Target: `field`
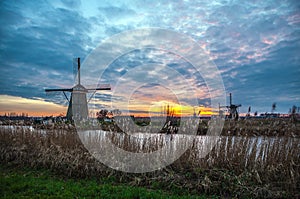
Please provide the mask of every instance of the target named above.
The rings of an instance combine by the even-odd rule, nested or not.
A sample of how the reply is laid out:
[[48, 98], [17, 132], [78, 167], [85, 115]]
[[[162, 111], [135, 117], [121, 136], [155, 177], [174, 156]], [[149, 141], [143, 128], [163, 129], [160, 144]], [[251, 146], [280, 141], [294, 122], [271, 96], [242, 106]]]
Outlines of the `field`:
[[[139, 174], [129, 173], [114, 170], [102, 164], [93, 157], [82, 144], [74, 128], [68, 125], [46, 126], [35, 126], [34, 130], [15, 124], [14, 128], [0, 128], [0, 161], [3, 168], [29, 168], [33, 171], [42, 169], [50, 172], [64, 179], [79, 180], [88, 180], [95, 179], [97, 183], [102, 183], [109, 179], [109, 183], [119, 187], [127, 186], [135, 188], [139, 187], [151, 191], [157, 191], [162, 194], [191, 195], [232, 198], [299, 198], [300, 182], [300, 142], [299, 135], [300, 123], [292, 123], [287, 120], [264, 120], [240, 121], [236, 122], [226, 121], [222, 134], [217, 143], [209, 153], [203, 157], [199, 156], [203, 140], [206, 136], [192, 136], [192, 146], [175, 162], [165, 168], [152, 172]], [[149, 152], [159, 148], [170, 135], [158, 134], [146, 142], [141, 143], [138, 139], [131, 139], [128, 134], [111, 132], [106, 134], [113, 143], [126, 150]], [[171, 135], [175, 142], [179, 135]], [[142, 190], [138, 198], [145, 194]], [[199, 126], [205, 130], [205, 125]], [[105, 136], [101, 134], [97, 136]]]

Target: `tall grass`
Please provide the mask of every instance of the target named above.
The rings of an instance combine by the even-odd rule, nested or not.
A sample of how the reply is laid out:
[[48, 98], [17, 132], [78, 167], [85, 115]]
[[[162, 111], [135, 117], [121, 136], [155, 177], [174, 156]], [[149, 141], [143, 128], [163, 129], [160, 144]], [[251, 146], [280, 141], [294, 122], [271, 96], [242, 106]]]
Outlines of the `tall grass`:
[[[151, 152], [160, 148], [169, 142], [178, 142], [179, 147], [188, 138], [191, 145], [183, 155], [172, 164], [161, 170], [149, 173], [139, 174], [130, 174], [113, 170], [97, 161], [86, 149], [81, 142], [77, 133], [70, 130], [51, 130], [43, 131], [39, 130], [33, 131], [21, 127], [17, 130], [7, 129], [0, 129], [0, 164], [19, 166], [28, 166], [34, 168], [46, 168], [68, 177], [82, 178], [91, 177], [114, 177], [117, 182], [126, 182], [130, 184], [153, 188], [158, 186], [164, 189], [175, 189], [186, 190], [191, 193], [195, 194], [204, 192], [210, 194], [217, 194], [230, 197], [266, 197], [275, 198], [299, 196], [300, 184], [300, 142], [299, 138], [283, 137], [248, 137], [222, 136], [208, 154], [202, 158], [205, 136], [185, 136], [178, 138], [179, 135], [167, 135], [159, 134], [146, 138], [142, 134], [135, 137], [125, 134], [110, 132], [105, 134], [115, 145], [127, 151], [140, 152]], [[85, 136], [90, 143], [99, 144], [103, 135], [99, 134], [97, 139], [92, 136]]]

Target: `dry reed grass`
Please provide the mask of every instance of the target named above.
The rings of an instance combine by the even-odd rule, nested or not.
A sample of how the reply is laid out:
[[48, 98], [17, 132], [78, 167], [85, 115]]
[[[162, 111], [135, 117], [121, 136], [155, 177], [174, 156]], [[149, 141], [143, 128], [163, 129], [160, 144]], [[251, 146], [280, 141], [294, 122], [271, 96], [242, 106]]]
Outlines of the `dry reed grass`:
[[[116, 183], [125, 182], [133, 185], [153, 188], [158, 187], [164, 189], [182, 189], [194, 194], [200, 193], [215, 194], [225, 197], [245, 197], [266, 198], [299, 197], [300, 183], [300, 140], [289, 136], [269, 138], [265, 137], [222, 137], [210, 153], [203, 158], [199, 157], [202, 142], [197, 135], [193, 141], [192, 145], [178, 160], [164, 169], [150, 173], [138, 174], [125, 173], [113, 170], [95, 160], [84, 147], [75, 131], [58, 129], [43, 131], [39, 130], [33, 131], [20, 127], [16, 130], [6, 129], [0, 129], [0, 164], [19, 166], [28, 166], [34, 168], [46, 168], [68, 177], [82, 178], [91, 177], [96, 177], [100, 179], [108, 177], [113, 177]], [[127, 134], [111, 133], [111, 140], [118, 146], [128, 151], [138, 151], [149, 152], [157, 149], [164, 144], [165, 135], [160, 135], [142, 142], [138, 139], [131, 139]]]
[[[226, 120], [223, 127], [222, 131], [222, 135], [227, 136], [284, 136], [295, 137], [300, 138], [300, 122], [294, 122], [289, 118], [274, 118], [260, 119], [250, 118], [248, 119], [240, 119], [239, 121], [231, 120]], [[207, 121], [203, 121], [200, 125], [198, 131], [198, 135], [205, 135], [207, 131]]]
[[[272, 118], [262, 119], [250, 118], [248, 119], [241, 119], [238, 121], [230, 120], [226, 120], [223, 127], [221, 135], [226, 136], [268, 136], [272, 137], [277, 136], [287, 136], [289, 137], [300, 138], [300, 121], [294, 122], [289, 118]], [[44, 124], [35, 124], [31, 121], [1, 120], [1, 125], [19, 126], [21, 127], [25, 125], [27, 126], [31, 126], [35, 129], [54, 130], [74, 131], [75, 129], [74, 125], [62, 123]], [[102, 123], [100, 127], [99, 125], [94, 126], [90, 124], [87, 126], [91, 127], [100, 128], [104, 130], [110, 130], [115, 131], [122, 132], [122, 128], [127, 133], [130, 129], [130, 124], [128, 120], [124, 119], [122, 126], [120, 128], [116, 125], [109, 123]], [[209, 121], [208, 119], [204, 119], [200, 121], [197, 132], [197, 135], [207, 135]], [[160, 133], [166, 133], [161, 129]], [[94, 119], [91, 123], [95, 123]], [[159, 132], [150, 132], [153, 133], [159, 133]]]

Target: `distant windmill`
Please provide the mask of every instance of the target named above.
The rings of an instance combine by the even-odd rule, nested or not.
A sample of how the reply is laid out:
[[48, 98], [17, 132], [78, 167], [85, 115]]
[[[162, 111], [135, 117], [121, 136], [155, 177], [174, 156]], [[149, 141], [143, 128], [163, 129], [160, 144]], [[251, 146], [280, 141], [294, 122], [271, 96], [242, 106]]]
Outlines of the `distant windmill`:
[[[93, 92], [100, 90], [111, 90], [111, 88], [109, 84], [102, 85], [96, 88], [92, 88], [86, 89], [85, 87], [81, 85], [80, 80], [80, 58], [75, 58], [77, 65], [78, 82], [77, 83], [74, 87], [70, 88], [60, 89], [45, 89], [45, 92], [63, 92], [64, 96], [65, 96], [69, 103], [69, 104], [66, 116], [68, 120], [72, 120], [74, 116], [75, 117], [79, 119], [84, 119], [88, 118], [88, 112], [87, 99], [86, 95], [87, 93], [92, 91]], [[71, 96], [69, 100], [65, 92], [71, 92]]]
[[237, 105], [232, 104], [232, 95], [230, 92], [230, 105], [228, 106], [220, 106], [220, 108], [227, 108], [229, 112], [229, 114], [228, 118], [237, 120], [239, 117], [238, 111], [237, 109], [242, 106], [241, 104]]

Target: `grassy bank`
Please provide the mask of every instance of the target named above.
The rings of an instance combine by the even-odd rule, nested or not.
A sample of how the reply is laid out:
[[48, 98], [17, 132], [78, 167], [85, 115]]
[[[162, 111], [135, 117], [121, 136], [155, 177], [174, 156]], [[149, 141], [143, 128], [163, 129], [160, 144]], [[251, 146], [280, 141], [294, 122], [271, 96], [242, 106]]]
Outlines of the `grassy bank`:
[[207, 196], [193, 196], [189, 195], [183, 196], [179, 196], [173, 193], [164, 192], [164, 191], [131, 186], [124, 184], [115, 185], [110, 179], [102, 179], [102, 182], [94, 179], [66, 179], [61, 176], [55, 175], [47, 170], [37, 170], [26, 168], [15, 168], [4, 166], [0, 166], [0, 193], [2, 198], [131, 198], [179, 198], [207, 198]]

